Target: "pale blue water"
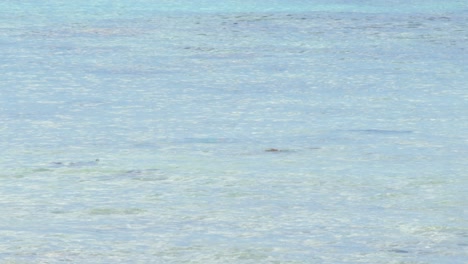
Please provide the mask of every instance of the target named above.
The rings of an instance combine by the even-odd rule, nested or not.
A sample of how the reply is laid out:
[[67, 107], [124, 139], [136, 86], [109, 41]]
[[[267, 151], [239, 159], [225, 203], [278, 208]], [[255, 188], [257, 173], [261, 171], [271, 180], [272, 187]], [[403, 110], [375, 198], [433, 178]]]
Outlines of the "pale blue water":
[[0, 263], [413, 263], [467, 263], [468, 237], [467, 209], [468, 132], [468, 4], [464, 1], [196, 1], [18, 1], [8, 0], [0, 2]]

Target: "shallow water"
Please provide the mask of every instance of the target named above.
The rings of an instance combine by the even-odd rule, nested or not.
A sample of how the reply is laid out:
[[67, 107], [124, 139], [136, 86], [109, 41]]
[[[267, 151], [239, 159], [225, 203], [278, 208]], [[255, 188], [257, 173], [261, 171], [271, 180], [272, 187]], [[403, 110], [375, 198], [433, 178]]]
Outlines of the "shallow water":
[[468, 235], [466, 195], [468, 160], [467, 53], [467, 5], [462, 1], [429, 1], [410, 4], [400, 1], [363, 3], [348, 1], [282, 2], [204, 1], [196, 6], [186, 1], [119, 1], [64, 2], [4, 1], [0, 4], [0, 76], [2, 81], [0, 99], [0, 183], [0, 263], [451, 263], [466, 263]]

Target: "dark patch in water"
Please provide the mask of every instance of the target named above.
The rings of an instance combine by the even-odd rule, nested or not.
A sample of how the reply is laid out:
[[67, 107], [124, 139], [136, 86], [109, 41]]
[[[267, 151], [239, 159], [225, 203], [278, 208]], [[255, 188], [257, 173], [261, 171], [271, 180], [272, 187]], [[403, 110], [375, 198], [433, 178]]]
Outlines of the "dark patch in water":
[[94, 166], [98, 165], [99, 161], [99, 159], [97, 159], [93, 161], [87, 161], [69, 162], [51, 162], [50, 165], [54, 167], [81, 167]]
[[130, 170], [126, 171], [126, 174], [131, 175], [137, 175], [150, 174], [160, 171], [157, 169], [146, 169], [142, 170], [136, 169], [134, 170]]
[[295, 150], [284, 149], [271, 148], [263, 150], [266, 152], [281, 153], [288, 152], [292, 152]]
[[266, 149], [265, 152], [280, 152], [281, 150], [274, 148], [269, 148], [271, 149]]
[[[295, 152], [299, 151], [296, 149], [283, 149], [273, 148], [269, 148], [264, 150], [266, 152], [279, 153], [279, 152], [283, 153], [288, 152], [286, 153]], [[311, 150], [317, 150], [321, 148], [319, 147], [308, 147], [310, 148], [305, 148]]]
[[398, 253], [402, 254], [406, 254], [410, 252], [409, 251], [400, 249], [392, 249], [388, 251], [391, 252]]

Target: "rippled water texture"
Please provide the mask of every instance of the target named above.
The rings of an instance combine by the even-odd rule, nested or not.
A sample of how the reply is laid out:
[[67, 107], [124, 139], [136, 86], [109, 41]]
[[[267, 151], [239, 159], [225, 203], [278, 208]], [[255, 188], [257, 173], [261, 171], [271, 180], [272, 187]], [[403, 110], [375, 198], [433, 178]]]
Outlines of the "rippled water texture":
[[0, 263], [429, 263], [466, 264], [468, 241], [466, 189], [468, 165], [467, 48], [468, 9], [465, 1], [287, 1], [226, 2], [150, 1], [9, 1], [0, 4]]

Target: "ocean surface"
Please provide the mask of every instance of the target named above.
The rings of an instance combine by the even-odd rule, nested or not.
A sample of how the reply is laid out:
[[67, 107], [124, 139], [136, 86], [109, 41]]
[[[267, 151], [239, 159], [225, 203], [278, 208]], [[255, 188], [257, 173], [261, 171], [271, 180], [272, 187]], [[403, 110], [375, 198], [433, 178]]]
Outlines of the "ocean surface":
[[468, 264], [468, 2], [453, 0], [374, 0], [289, 1], [90, 0], [77, 1], [53, 0], [2, 0], [0, 10], [0, 263], [252, 263], [323, 263]]

